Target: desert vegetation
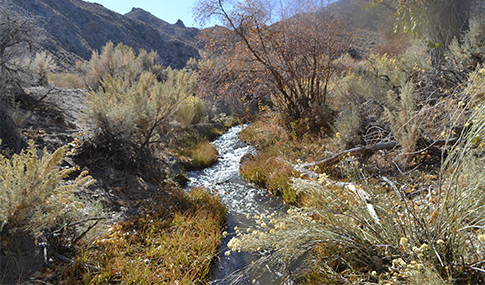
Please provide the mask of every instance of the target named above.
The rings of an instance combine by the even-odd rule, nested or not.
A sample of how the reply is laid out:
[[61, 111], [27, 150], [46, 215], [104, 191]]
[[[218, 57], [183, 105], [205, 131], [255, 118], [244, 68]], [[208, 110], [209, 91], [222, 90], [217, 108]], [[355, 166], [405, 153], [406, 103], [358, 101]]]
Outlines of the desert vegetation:
[[[222, 235], [226, 210], [217, 197], [204, 189], [183, 190], [184, 169], [202, 168], [217, 162], [218, 152], [209, 141], [229, 127], [235, 120], [228, 116], [215, 120], [209, 118], [205, 103], [195, 93], [197, 86], [196, 73], [160, 66], [156, 52], [137, 51], [126, 45], [108, 42], [101, 51], [94, 51], [90, 61], [79, 62], [74, 69], [56, 72], [58, 65], [50, 53], [39, 48], [42, 32], [35, 20], [18, 14], [2, 2], [0, 20], [3, 33], [0, 56], [2, 77], [1, 88], [1, 131], [2, 149], [0, 157], [0, 284], [16, 284], [28, 279], [51, 283], [122, 284], [128, 283], [147, 284], [192, 284], [206, 279]], [[81, 92], [83, 98], [73, 106], [76, 110], [65, 110], [62, 104], [77, 92]], [[115, 192], [114, 199], [98, 198], [93, 192], [106, 193]], [[132, 212], [114, 218], [121, 208]]]
[[[234, 251], [247, 251], [260, 256], [262, 261], [247, 270], [255, 270], [265, 262], [288, 273], [291, 279], [307, 284], [342, 284], [358, 282], [385, 284], [449, 284], [478, 283], [483, 281], [482, 240], [483, 220], [480, 216], [482, 205], [481, 136], [483, 62], [481, 58], [482, 15], [471, 12], [472, 3], [467, 1], [374, 1], [366, 10], [382, 4], [396, 12], [396, 23], [388, 28], [398, 33], [384, 46], [378, 46], [359, 60], [347, 54], [358, 35], [340, 24], [337, 16], [321, 25], [313, 24], [316, 40], [309, 34], [311, 29], [297, 32], [291, 24], [305, 28], [304, 21], [314, 16], [307, 1], [292, 1], [287, 8], [260, 1], [248, 1], [234, 6], [224, 1], [200, 1], [197, 12], [200, 19], [220, 18], [224, 25], [205, 36], [213, 70], [222, 79], [216, 84], [202, 76], [202, 84], [213, 84], [212, 96], [235, 96], [241, 100], [248, 99], [248, 89], [258, 96], [260, 113], [254, 123], [241, 133], [241, 138], [258, 149], [258, 154], [241, 165], [241, 175], [283, 197], [292, 206], [286, 214], [255, 216], [257, 227], [238, 230], [228, 246]], [[300, 35], [304, 35], [305, 48], [318, 47], [318, 54], [292, 46]], [[252, 74], [260, 74], [255, 80], [249, 79]], [[323, 77], [312, 77], [312, 70]], [[321, 13], [319, 20], [330, 18]], [[236, 61], [235, 69], [227, 68]], [[331, 47], [324, 44], [339, 42]], [[398, 47], [392, 49], [393, 39]]]
[[[30, 278], [39, 282], [83, 284], [200, 284], [206, 282], [224, 232], [226, 209], [217, 196], [206, 189], [184, 189], [185, 171], [205, 168], [217, 162], [219, 154], [210, 141], [235, 123], [250, 122], [239, 137], [257, 150], [242, 162], [239, 173], [247, 180], [283, 198], [289, 210], [279, 214], [268, 213], [246, 217], [255, 220], [256, 227], [238, 228], [227, 246], [234, 252], [247, 251], [260, 258], [240, 274], [255, 274], [268, 268], [282, 272], [283, 279], [299, 284], [477, 284], [485, 281], [484, 255], [483, 142], [485, 119], [484, 23], [480, 3], [472, 1], [367, 1], [361, 9], [374, 9], [384, 6], [394, 13], [395, 22], [379, 28], [386, 31], [375, 45], [362, 47], [362, 29], [350, 26], [326, 1], [251, 1], [199, 0], [193, 12], [201, 25], [215, 19], [221, 24], [201, 32], [201, 58], [189, 60], [182, 71], [161, 65], [157, 53], [110, 42], [68, 71], [60, 67], [50, 53], [39, 48], [42, 33], [34, 21], [3, 7], [0, 16], [4, 36], [0, 41], [0, 102], [0, 138], [3, 142], [0, 157], [0, 270], [8, 272], [26, 249], [14, 243], [19, 239], [42, 251], [39, 264], [50, 265], [37, 273], [18, 270], [0, 280], [13, 283]], [[59, 109], [68, 97], [54, 96], [56, 92], [73, 96], [74, 89], [82, 94], [79, 106], [84, 114], [72, 122], [72, 113]], [[62, 139], [51, 142], [55, 129]]]

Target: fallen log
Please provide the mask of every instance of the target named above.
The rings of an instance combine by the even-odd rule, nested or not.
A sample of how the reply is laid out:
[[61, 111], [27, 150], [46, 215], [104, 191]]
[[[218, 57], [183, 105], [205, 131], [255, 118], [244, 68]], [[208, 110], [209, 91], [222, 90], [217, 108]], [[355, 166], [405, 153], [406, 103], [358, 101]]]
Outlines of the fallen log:
[[[315, 162], [298, 164], [294, 165], [294, 168], [299, 171], [306, 168], [313, 166], [326, 167], [331, 166], [338, 163], [342, 159], [347, 156], [353, 156], [363, 154], [371, 154], [379, 150], [392, 149], [399, 146], [398, 141], [390, 141], [392, 142], [378, 143], [373, 145], [369, 145], [350, 149], [346, 150], [334, 155]], [[416, 152], [417, 153], [423, 152], [430, 148], [435, 147], [446, 145], [453, 145], [458, 142], [459, 138], [450, 138], [452, 139], [440, 140], [421, 140], [424, 145], [422, 149]]]

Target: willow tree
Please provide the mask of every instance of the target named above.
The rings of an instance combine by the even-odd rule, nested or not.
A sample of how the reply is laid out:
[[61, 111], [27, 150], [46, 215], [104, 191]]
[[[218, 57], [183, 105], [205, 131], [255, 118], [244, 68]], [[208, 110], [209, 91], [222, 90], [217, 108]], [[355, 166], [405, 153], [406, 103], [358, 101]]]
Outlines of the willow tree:
[[431, 50], [432, 63], [435, 68], [439, 68], [444, 57], [444, 53], [454, 38], [460, 38], [460, 35], [469, 30], [469, 20], [473, 0], [373, 0], [372, 6], [382, 4], [395, 10], [396, 20], [394, 26], [394, 31], [397, 32], [411, 33], [414, 37], [421, 37], [426, 39]]
[[[221, 84], [234, 84], [234, 80], [240, 79], [252, 86], [248, 90], [264, 88], [270, 96], [273, 105], [282, 116], [287, 127], [315, 131], [328, 130], [334, 116], [327, 103], [328, 85], [331, 78], [342, 70], [335, 59], [349, 48], [351, 36], [335, 16], [328, 14], [322, 9], [327, 3], [323, 1], [311, 1], [298, 0], [282, 1], [277, 4], [270, 0], [248, 0], [236, 2], [229, 0], [200, 0], [196, 5], [196, 20], [202, 25], [213, 19], [218, 20], [223, 26], [210, 30], [206, 36], [206, 52], [224, 58], [227, 63], [224, 67], [237, 75], [225, 77], [233, 80]], [[236, 97], [241, 94], [229, 94]]]

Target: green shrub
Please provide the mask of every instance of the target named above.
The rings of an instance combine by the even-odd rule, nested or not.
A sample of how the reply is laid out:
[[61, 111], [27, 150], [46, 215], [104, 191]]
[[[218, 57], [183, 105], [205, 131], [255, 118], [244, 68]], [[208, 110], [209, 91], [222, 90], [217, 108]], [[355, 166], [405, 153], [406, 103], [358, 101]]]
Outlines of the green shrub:
[[1, 230], [8, 230], [9, 234], [20, 233], [31, 233], [38, 236], [46, 226], [52, 225], [58, 217], [69, 211], [75, 210], [83, 205], [75, 202], [72, 193], [78, 187], [87, 185], [93, 181], [86, 171], [80, 173], [72, 184], [64, 181], [75, 169], [64, 169], [57, 167], [65, 156], [67, 147], [61, 147], [50, 155], [45, 148], [43, 157], [39, 158], [33, 142], [31, 141], [28, 148], [20, 153], [13, 155], [11, 160], [0, 155], [0, 208]]
[[89, 92], [86, 97], [86, 104], [89, 109], [89, 115], [94, 121], [96, 126], [101, 129], [101, 134], [107, 136], [109, 140], [120, 137], [131, 144], [138, 150], [146, 153], [153, 142], [159, 142], [163, 133], [162, 126], [168, 123], [186, 98], [192, 94], [195, 87], [195, 77], [183, 71], [174, 71], [167, 69], [168, 77], [166, 81], [160, 83], [154, 74], [147, 72], [142, 73], [138, 81], [132, 82], [124, 80], [120, 77], [107, 76], [102, 82], [102, 87], [95, 91]]
[[120, 43], [115, 48], [112, 42], [108, 42], [102, 49], [101, 53], [94, 50], [91, 59], [87, 62], [77, 62], [78, 71], [85, 84], [88, 89], [96, 89], [100, 86], [102, 81], [106, 76], [117, 77], [121, 78], [125, 82], [132, 84], [140, 79], [142, 73], [149, 71], [154, 74], [160, 80], [165, 78], [164, 70], [161, 66], [157, 64], [158, 56], [156, 52], [149, 53], [142, 49], [137, 57], [132, 48]]

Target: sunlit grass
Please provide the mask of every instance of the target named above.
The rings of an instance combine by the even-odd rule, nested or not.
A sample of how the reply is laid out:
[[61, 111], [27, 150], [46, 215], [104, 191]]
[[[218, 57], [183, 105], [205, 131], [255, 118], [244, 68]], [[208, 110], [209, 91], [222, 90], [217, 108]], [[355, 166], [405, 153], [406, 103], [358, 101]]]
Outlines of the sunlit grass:
[[296, 192], [291, 189], [289, 183], [291, 178], [296, 173], [288, 162], [283, 161], [274, 156], [269, 155], [265, 153], [259, 154], [261, 155], [256, 156], [254, 160], [250, 160], [245, 162], [241, 165], [240, 172], [242, 176], [250, 181], [259, 185], [265, 187], [277, 195], [281, 195], [284, 200], [289, 203], [294, 203], [297, 201]]
[[201, 169], [209, 166], [217, 162], [218, 160], [218, 152], [216, 147], [208, 142], [209, 141], [202, 141], [197, 144], [195, 148], [192, 152], [192, 166], [198, 169]]
[[[152, 209], [147, 209], [144, 214], [117, 224], [110, 229], [106, 236], [99, 238], [86, 247], [77, 257], [79, 266], [74, 266], [65, 272], [65, 279], [75, 283], [80, 282], [87, 284], [193, 284], [204, 280], [209, 272], [210, 266], [216, 253], [218, 245], [222, 237], [222, 229], [225, 223], [225, 215], [226, 211], [217, 196], [210, 194], [204, 189], [191, 189], [190, 194], [184, 194], [181, 190], [171, 189], [176, 193], [170, 198], [164, 197], [159, 204], [152, 205]], [[87, 264], [97, 267], [99, 271], [88, 269], [80, 264]]]

